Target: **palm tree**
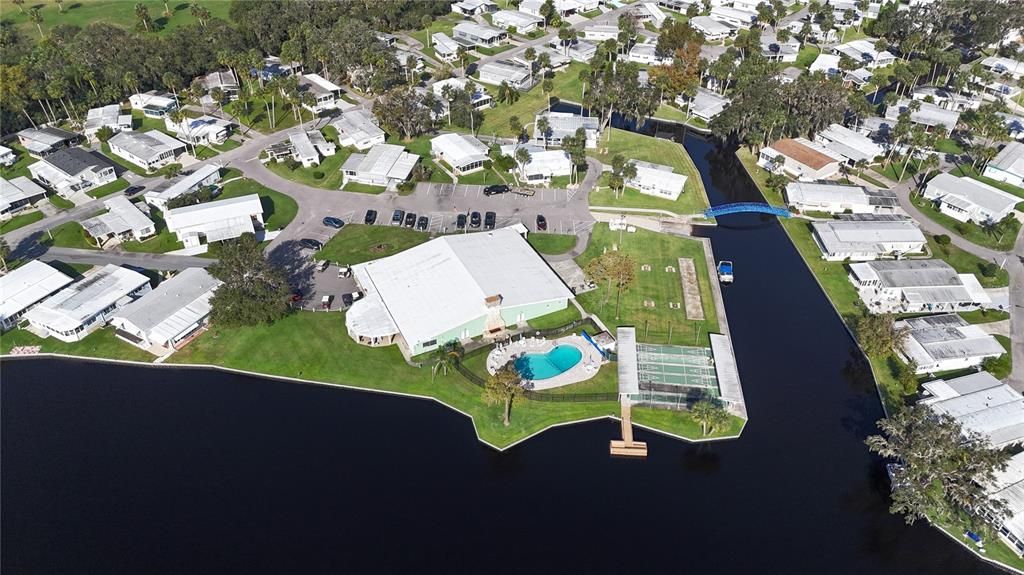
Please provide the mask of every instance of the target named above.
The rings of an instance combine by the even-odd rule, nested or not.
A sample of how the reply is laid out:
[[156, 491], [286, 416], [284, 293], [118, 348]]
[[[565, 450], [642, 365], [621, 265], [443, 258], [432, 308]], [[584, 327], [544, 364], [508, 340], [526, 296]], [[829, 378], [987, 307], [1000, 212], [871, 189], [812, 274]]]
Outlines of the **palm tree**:
[[[518, 165], [523, 169], [531, 159], [531, 155], [528, 149], [524, 147], [520, 147], [516, 149], [514, 157]], [[512, 173], [516, 176], [516, 180], [518, 183], [518, 173], [522, 171], [521, 169]]]
[[54, 0], [54, 1], [58, 6], [59, 13], [64, 13], [63, 2], [65, 0]]
[[210, 16], [209, 10], [204, 7], [194, 3], [190, 4], [190, 12], [192, 16], [200, 22], [201, 26], [205, 27], [206, 23]]
[[141, 3], [137, 3], [134, 8], [134, 12], [136, 16], [139, 21], [144, 27], [147, 32], [150, 31], [149, 23], [150, 19], [148, 11], [148, 7]]
[[484, 387], [483, 400], [489, 405], [503, 405], [503, 423], [506, 427], [510, 425], [511, 408], [523, 400], [525, 389], [520, 375], [512, 364], [508, 364], [489, 377]]
[[547, 109], [550, 113], [551, 100], [550, 95], [554, 88], [553, 80], [550, 78], [545, 78], [542, 84], [542, 90], [545, 96], [545, 99], [547, 103]]
[[164, 174], [165, 179], [171, 179], [179, 175], [182, 169], [182, 165], [177, 163], [171, 163], [163, 168]]
[[545, 149], [547, 146], [548, 135], [550, 131], [550, 122], [546, 116], [543, 116], [538, 120], [536, 122], [535, 136], [537, 131], [543, 137]]
[[164, 17], [170, 18], [173, 14], [174, 13], [170, 10], [169, 5], [167, 0], [163, 0], [164, 5], [165, 9], [163, 13]]
[[18, 6], [20, 12], [23, 14], [25, 13], [23, 6], [25, 2], [25, 0], [12, 0], [12, 3]]
[[44, 34], [41, 26], [43, 19], [38, 6], [33, 6], [28, 13], [29, 20], [35, 24], [37, 28], [40, 38], [44, 38]]
[[7, 260], [10, 256], [11, 250], [10, 246], [6, 238], [0, 236], [0, 264], [2, 264], [3, 269], [6, 274], [7, 271]]
[[439, 371], [446, 376], [449, 372], [454, 370], [459, 364], [464, 351], [461, 345], [458, 341], [453, 340], [436, 349], [436, 360], [432, 370], [432, 382]]
[[691, 409], [691, 413], [694, 419], [701, 424], [702, 432], [705, 436], [716, 429], [720, 429], [728, 424], [729, 418], [728, 412], [725, 409], [718, 401], [712, 398], [708, 398], [698, 401]]

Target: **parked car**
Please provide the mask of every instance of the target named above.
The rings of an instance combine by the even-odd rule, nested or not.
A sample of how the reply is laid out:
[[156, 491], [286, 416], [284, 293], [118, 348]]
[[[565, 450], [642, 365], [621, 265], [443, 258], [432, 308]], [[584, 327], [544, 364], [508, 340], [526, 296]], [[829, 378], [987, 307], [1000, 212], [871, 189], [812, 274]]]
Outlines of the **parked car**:
[[508, 185], [500, 184], [496, 184], [487, 186], [483, 190], [483, 195], [488, 196], [508, 193], [512, 190]]
[[300, 302], [303, 298], [303, 294], [301, 288], [293, 287], [290, 291], [289, 297], [289, 301], [294, 302]]
[[489, 230], [494, 230], [496, 221], [496, 216], [495, 212], [489, 211], [485, 213], [484, 222], [484, 229]]
[[401, 226], [404, 218], [405, 212], [399, 209], [395, 209], [391, 221], [391, 226]]
[[358, 291], [356, 292], [342, 294], [342, 300], [343, 308], [347, 308], [351, 306], [355, 301], [362, 299], [364, 294]]
[[456, 224], [456, 228], [459, 230], [465, 230], [467, 223], [467, 215], [459, 213], [457, 217]]
[[331, 300], [332, 296], [328, 295], [324, 295], [321, 300], [321, 309], [330, 311]]
[[412, 212], [405, 213], [406, 214], [404, 223], [405, 227], [412, 228], [415, 224], [417, 219], [416, 214]]
[[323, 244], [319, 241], [314, 239], [308, 238], [304, 238], [299, 240], [300, 245], [305, 248], [314, 250], [318, 251], [323, 248]]
[[124, 190], [124, 195], [130, 197], [140, 192], [145, 188], [142, 186], [130, 186]]
[[366, 212], [364, 219], [364, 225], [373, 225], [376, 221], [378, 214], [376, 210], [371, 209]]
[[538, 214], [536, 217], [536, 229], [539, 231], [545, 231], [548, 229], [547, 222], [545, 216]]
[[426, 216], [420, 216], [417, 221], [416, 225], [416, 229], [422, 231], [426, 231], [429, 226], [429, 218]]
[[317, 265], [317, 271], [320, 272], [324, 272], [329, 266], [330, 262], [327, 260], [321, 260]]
[[481, 224], [481, 216], [479, 212], [473, 211], [470, 215], [470, 224], [469, 224], [471, 228], [479, 228]]
[[329, 216], [323, 218], [322, 222], [325, 226], [337, 229], [341, 229], [345, 225], [343, 220], [339, 218]]
[[350, 267], [346, 265], [339, 265], [338, 274], [338, 278], [348, 278], [352, 276], [352, 271]]

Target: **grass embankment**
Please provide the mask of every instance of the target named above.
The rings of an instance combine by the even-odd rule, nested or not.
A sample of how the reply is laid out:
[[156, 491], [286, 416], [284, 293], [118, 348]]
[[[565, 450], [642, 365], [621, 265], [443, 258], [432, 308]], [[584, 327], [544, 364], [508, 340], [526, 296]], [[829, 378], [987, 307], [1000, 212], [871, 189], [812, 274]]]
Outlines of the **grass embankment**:
[[963, 250], [952, 244], [942, 246], [937, 243], [934, 236], [927, 235], [929, 250], [935, 258], [943, 260], [960, 273], [974, 274], [984, 288], [992, 288], [1005, 287], [1009, 285], [1009, 273], [1004, 269], [1000, 269], [994, 277], [986, 277], [983, 273], [983, 268], [987, 262], [970, 253]]
[[687, 114], [675, 107], [666, 103], [661, 103], [654, 115], [655, 120], [656, 119], [685, 123], [687, 120]]
[[212, 17], [227, 20], [230, 3], [222, 0], [201, 0], [189, 3], [173, 2], [169, 3], [172, 13], [170, 17], [164, 15], [164, 2], [159, 0], [143, 0], [129, 4], [121, 0], [80, 0], [76, 2], [64, 2], [63, 13], [56, 3], [25, 3], [25, 14], [12, 0], [1, 0], [0, 5], [0, 13], [4, 22], [11, 22], [30, 38], [38, 39], [39, 35], [35, 24], [30, 21], [27, 12], [30, 6], [38, 6], [43, 20], [41, 27], [46, 34], [54, 27], [60, 25], [70, 25], [84, 27], [95, 22], [114, 24], [133, 31], [138, 23], [133, 8], [138, 2], [146, 7], [156, 27], [156, 33], [161, 34], [177, 27], [198, 21], [192, 17], [189, 7], [193, 4], [198, 4], [208, 9]]
[[738, 436], [747, 421], [730, 413], [728, 426], [722, 429], [714, 430], [706, 436], [702, 435], [701, 425], [687, 412], [638, 407], [632, 407], [631, 412], [633, 423], [664, 431], [670, 434], [692, 439], [734, 437]]
[[[315, 259], [324, 260], [351, 265], [385, 257], [426, 242], [430, 237], [427, 233], [406, 228], [376, 225], [348, 224], [330, 239], [321, 250], [314, 255]], [[379, 214], [377, 219], [390, 218], [390, 214]]]
[[53, 206], [60, 210], [69, 209], [74, 207], [74, 203], [56, 194], [51, 194], [47, 199]]
[[535, 232], [528, 235], [528, 241], [534, 248], [538, 252], [542, 254], [554, 255], [567, 253], [575, 247], [577, 237], [570, 234], [541, 233]]
[[114, 181], [91, 189], [86, 192], [87, 195], [94, 198], [99, 199], [123, 190], [128, 187], [128, 182], [125, 180], [120, 178]]
[[618, 196], [606, 185], [601, 185], [589, 194], [589, 202], [591, 206], [605, 206], [663, 210], [679, 214], [695, 214], [703, 211], [709, 205], [706, 193], [699, 173], [682, 145], [670, 140], [661, 139], [617, 129], [611, 128], [610, 139], [602, 138], [598, 145], [598, 151], [587, 151], [606, 165], [611, 165], [612, 158], [616, 155], [621, 155], [627, 159], [635, 159], [673, 167], [675, 173], [682, 174], [687, 177], [682, 194], [675, 201], [642, 194], [638, 191], [628, 188]]
[[[319, 313], [301, 312], [288, 317], [271, 326], [225, 329], [214, 327], [171, 358], [170, 362], [218, 365], [270, 374], [343, 384], [361, 388], [399, 392], [435, 398], [472, 416], [478, 433], [487, 442], [501, 448], [553, 424], [617, 414], [618, 402], [586, 403], [561, 402], [555, 403], [529, 401], [513, 409], [511, 423], [506, 429], [501, 423], [501, 406], [488, 406], [481, 399], [482, 390], [455, 373], [438, 377], [432, 383], [430, 367], [414, 368], [405, 363], [397, 347], [371, 348], [359, 345], [347, 336], [344, 313]], [[304, 345], [296, 346], [295, 341], [302, 341]]]
[[13, 347], [24, 346], [40, 346], [40, 351], [46, 353], [56, 353], [80, 356], [148, 362], [152, 362], [154, 358], [151, 354], [133, 346], [115, 337], [113, 328], [103, 328], [87, 336], [79, 342], [73, 343], [67, 343], [52, 337], [40, 338], [26, 330], [16, 329], [0, 335], [0, 348], [3, 354], [8, 354]]
[[49, 236], [45, 236], [41, 239], [41, 243], [55, 247], [73, 248], [78, 249], [98, 250], [99, 248], [92, 243], [91, 239], [80, 224], [76, 222], [67, 222], [49, 230]]
[[271, 231], [282, 229], [292, 221], [298, 212], [298, 205], [292, 198], [284, 194], [270, 189], [252, 180], [243, 178], [226, 184], [217, 200], [227, 199], [252, 194], [258, 194], [263, 208], [264, 228]]
[[566, 325], [581, 318], [581, 314], [575, 306], [570, 304], [566, 309], [556, 311], [530, 320], [528, 322], [529, 327], [538, 330], [552, 329]]
[[285, 162], [271, 161], [265, 164], [268, 169], [283, 178], [313, 187], [334, 190], [340, 189], [342, 182], [342, 173], [340, 168], [353, 152], [354, 150], [347, 148], [337, 148], [335, 155], [324, 157], [319, 165], [308, 167], [298, 166], [293, 170], [289, 169]]
[[1012, 249], [1013, 245], [1021, 224], [1014, 219], [1006, 232], [989, 232], [977, 224], [960, 222], [937, 209], [933, 201], [913, 194], [910, 201], [928, 218], [944, 227], [952, 233], [960, 236], [978, 245], [1001, 251], [1008, 251]]
[[371, 195], [376, 195], [387, 191], [387, 187], [371, 185], [357, 182], [349, 182], [344, 185], [342, 189], [347, 192], [370, 194]]
[[150, 219], [155, 223], [156, 235], [141, 241], [137, 241], [133, 240], [122, 243], [120, 247], [125, 251], [132, 252], [164, 253], [184, 248], [184, 245], [178, 240], [177, 235], [167, 229], [165, 221], [161, 212], [155, 208], [151, 208]]
[[[511, 137], [517, 136], [510, 127], [509, 120], [512, 116], [517, 116], [523, 125], [534, 123], [536, 114], [545, 111], [548, 106], [548, 97], [558, 98], [559, 100], [580, 101], [583, 97], [583, 85], [579, 78], [580, 71], [590, 68], [586, 64], [573, 62], [562, 71], [555, 73], [552, 79], [553, 89], [547, 96], [542, 89], [542, 80], [528, 92], [522, 93], [517, 101], [509, 104], [496, 102], [498, 87], [480, 83], [495, 99], [495, 106], [484, 111], [484, 120], [478, 130], [478, 134]], [[532, 128], [527, 130], [532, 134]]]
[[46, 216], [40, 211], [31, 212], [14, 216], [10, 219], [0, 223], [0, 234], [4, 234], [41, 220]]
[[[600, 284], [597, 289], [580, 295], [576, 298], [586, 310], [597, 315], [611, 331], [621, 325], [636, 327], [638, 342], [709, 346], [708, 333], [718, 333], [718, 324], [709, 275], [702, 245], [699, 241], [637, 229], [636, 233], [621, 233], [609, 231], [607, 224], [600, 223], [595, 226], [586, 251], [575, 260], [582, 267], [616, 243], [620, 251], [632, 257], [636, 265], [634, 284], [622, 292], [618, 317], [616, 317], [616, 290]], [[678, 258], [692, 258], [696, 268], [705, 320], [688, 320], [686, 316]], [[669, 303], [679, 303], [680, 309], [669, 309]], [[654, 307], [644, 307], [644, 301], [654, 301]], [[642, 265], [650, 265], [650, 271], [641, 271]], [[665, 271], [669, 265], [672, 271]]]

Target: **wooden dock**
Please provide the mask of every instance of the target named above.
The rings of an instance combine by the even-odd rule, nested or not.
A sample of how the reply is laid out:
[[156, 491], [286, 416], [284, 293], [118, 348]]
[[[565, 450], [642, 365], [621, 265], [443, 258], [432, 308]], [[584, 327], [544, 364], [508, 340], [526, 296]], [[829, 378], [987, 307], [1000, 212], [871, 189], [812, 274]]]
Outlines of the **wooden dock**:
[[633, 440], [631, 417], [631, 405], [629, 399], [623, 398], [621, 402], [621, 420], [622, 440], [610, 440], [610, 454], [614, 455], [636, 457], [646, 457], [648, 452], [646, 442], [638, 442]]

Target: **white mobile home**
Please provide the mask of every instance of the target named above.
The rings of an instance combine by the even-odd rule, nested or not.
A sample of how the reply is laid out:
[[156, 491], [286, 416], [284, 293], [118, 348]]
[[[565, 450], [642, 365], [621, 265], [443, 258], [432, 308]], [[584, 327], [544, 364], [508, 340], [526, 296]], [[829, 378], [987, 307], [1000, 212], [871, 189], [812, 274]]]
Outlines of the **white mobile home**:
[[258, 194], [243, 196], [193, 205], [167, 210], [163, 213], [168, 231], [175, 233], [186, 248], [196, 247], [204, 243], [209, 243], [237, 238], [246, 233], [255, 233], [257, 228], [263, 229], [263, 208]]
[[107, 142], [111, 153], [147, 170], [152, 171], [173, 162], [180, 155], [186, 152], [186, 144], [158, 130], [151, 130], [147, 132], [123, 132], [116, 135]]
[[456, 175], [468, 174], [483, 169], [483, 164], [489, 159], [487, 146], [474, 137], [461, 134], [450, 133], [439, 135], [431, 140], [431, 154], [435, 159], [440, 160], [447, 164]]
[[320, 155], [304, 129], [300, 131], [289, 134], [289, 141], [292, 148], [292, 158], [308, 168], [320, 164]]
[[975, 367], [981, 364], [985, 359], [998, 357], [1007, 352], [994, 337], [975, 325], [970, 324], [958, 315], [950, 314], [909, 318], [895, 322], [894, 329], [907, 331], [907, 337], [897, 351], [901, 357], [916, 364], [916, 374], [933, 373]]
[[37, 305], [24, 315], [35, 330], [69, 343], [81, 340], [107, 322], [115, 311], [150, 290], [150, 279], [135, 271], [112, 264], [96, 268], [85, 273], [82, 279], [69, 285]]
[[923, 126], [929, 130], [939, 129], [947, 135], [955, 129], [961, 113], [951, 110], [947, 110], [931, 103], [921, 102], [919, 110], [910, 110], [910, 99], [903, 98], [893, 105], [887, 106], [885, 118], [893, 122], [897, 121], [900, 114], [905, 112], [910, 114], [910, 121]]
[[878, 39], [871, 38], [863, 38], [833, 47], [833, 52], [838, 55], [845, 55], [862, 66], [869, 69], [873, 69], [890, 65], [894, 63], [896, 59], [894, 55], [885, 50], [878, 51], [874, 46]]
[[228, 121], [207, 115], [196, 118], [184, 118], [180, 123], [176, 124], [168, 117], [164, 118], [165, 126], [167, 130], [175, 133], [177, 138], [187, 143], [195, 145], [219, 145], [224, 143], [230, 134], [232, 124]]
[[507, 31], [487, 26], [469, 22], [462, 22], [453, 27], [453, 37], [456, 42], [465, 43], [477, 47], [481, 47], [485, 48], [497, 46], [505, 43], [508, 39]]
[[115, 133], [126, 131], [131, 131], [133, 127], [133, 122], [131, 114], [122, 114], [120, 104], [112, 104], [88, 110], [86, 120], [83, 126], [83, 134], [91, 141], [97, 141], [96, 135], [99, 130], [104, 127], [110, 128]]
[[301, 104], [307, 109], [315, 113], [319, 113], [332, 109], [346, 109], [354, 106], [341, 98], [342, 88], [317, 74], [303, 74], [298, 76], [298, 83], [300, 92], [308, 92], [313, 95], [314, 101], [313, 105]]
[[224, 98], [230, 101], [238, 100], [240, 88], [238, 80], [231, 68], [224, 71], [216, 71], [206, 75], [196, 78], [193, 82], [193, 84], [197, 83], [203, 87], [207, 94], [200, 99], [200, 103], [211, 104], [217, 104], [212, 97], [213, 90], [220, 89]]
[[927, 242], [923, 234], [914, 222], [907, 220], [833, 220], [835, 221], [812, 222], [812, 235], [822, 254], [822, 259], [829, 261], [868, 261], [888, 257], [897, 257], [907, 254], [922, 253]]
[[451, 11], [464, 16], [471, 17], [495, 12], [498, 8], [496, 3], [491, 0], [461, 0], [451, 4]]
[[97, 153], [91, 153], [78, 147], [57, 150], [39, 161], [28, 166], [29, 171], [33, 179], [57, 192], [61, 197], [67, 197], [77, 192], [84, 191], [115, 181], [117, 178], [114, 166], [109, 160]]
[[1024, 189], [1024, 143], [1018, 142], [1012, 142], [1005, 145], [1001, 151], [986, 165], [983, 175], [987, 177], [1019, 187]]
[[732, 101], [729, 98], [707, 89], [700, 87], [692, 99], [682, 94], [676, 97], [675, 102], [682, 107], [688, 107], [689, 113], [693, 116], [707, 123], [723, 111], [726, 106]]
[[990, 56], [985, 58], [980, 62], [981, 66], [987, 69], [996, 75], [1013, 77], [1011, 78], [1018, 80], [1024, 77], [1024, 62], [1004, 57], [996, 56]]
[[12, 165], [17, 162], [17, 156], [13, 150], [5, 146], [0, 145], [0, 166], [8, 167]]
[[980, 181], [964, 177], [957, 177], [947, 173], [941, 173], [928, 182], [923, 195], [937, 203], [940, 211], [959, 221], [981, 223], [999, 221], [1014, 211], [1015, 205], [1020, 202], [1021, 198]]
[[991, 299], [973, 274], [959, 274], [949, 264], [937, 259], [909, 259], [851, 263], [849, 279], [858, 290], [859, 295], [867, 310], [873, 313], [932, 313], [970, 311], [992, 303]]
[[129, 97], [129, 101], [133, 109], [141, 110], [145, 117], [156, 118], [163, 118], [171, 111], [177, 109], [178, 105], [173, 95], [163, 92], [153, 90], [148, 92], [135, 94]]
[[712, 42], [722, 40], [729, 37], [735, 33], [738, 27], [730, 26], [724, 23], [706, 16], [696, 16], [688, 22], [695, 30], [703, 35], [706, 41]]
[[544, 20], [542, 17], [519, 11], [511, 10], [501, 10], [492, 14], [492, 24], [497, 27], [507, 30], [514, 27], [518, 33], [527, 34], [535, 30], [543, 24]]
[[500, 85], [504, 82], [513, 88], [519, 90], [527, 90], [534, 84], [535, 79], [529, 67], [520, 64], [511, 59], [488, 62], [478, 68], [478, 80], [483, 83], [494, 85]]
[[23, 175], [10, 180], [0, 177], [0, 220], [10, 219], [14, 214], [31, 207], [40, 200], [46, 197], [47, 191]]
[[150, 205], [162, 211], [166, 210], [167, 203], [171, 200], [185, 194], [193, 192], [204, 186], [213, 185], [220, 177], [219, 171], [220, 167], [213, 164], [202, 164], [188, 175], [180, 176], [167, 182], [165, 186], [158, 185], [155, 189], [145, 192], [145, 201]]
[[768, 170], [777, 173], [784, 172], [802, 181], [814, 181], [827, 179], [837, 174], [842, 157], [822, 146], [802, 138], [779, 140], [760, 150], [758, 164]]
[[656, 44], [652, 43], [637, 43], [629, 50], [627, 57], [627, 61], [645, 65], [670, 65], [673, 61], [673, 57], [670, 55], [662, 57], [657, 54]]
[[879, 156], [883, 155], [885, 151], [882, 146], [876, 143], [868, 137], [838, 124], [833, 123], [827, 128], [817, 133], [814, 140], [829, 150], [842, 157], [851, 166], [861, 161], [869, 163]]
[[447, 35], [439, 32], [431, 35], [431, 45], [435, 53], [439, 59], [445, 62], [453, 62], [458, 59], [458, 52], [460, 44]]
[[45, 127], [39, 128], [30, 128], [22, 130], [17, 133], [19, 142], [28, 152], [31, 157], [42, 158], [58, 150], [74, 146], [82, 138], [78, 134], [57, 128]]
[[673, 201], [677, 199], [683, 191], [687, 177], [682, 174], [675, 174], [673, 167], [643, 161], [631, 160], [636, 169], [636, 177], [625, 180], [625, 185], [635, 189], [644, 194]]
[[712, 8], [709, 14], [710, 18], [729, 25], [745, 29], [749, 29], [753, 26], [757, 19], [757, 13], [725, 6], [717, 6]]
[[376, 144], [365, 154], [351, 154], [342, 167], [343, 177], [343, 183], [354, 182], [391, 188], [408, 179], [420, 158], [416, 155], [405, 151], [404, 147], [390, 144]]
[[[938, 414], [947, 415], [958, 421], [963, 431], [977, 433], [988, 440], [991, 446], [998, 449], [1024, 441], [1024, 396], [986, 371], [980, 371], [959, 377], [946, 380], [938, 379], [923, 383], [922, 398], [919, 403], [927, 406]], [[1018, 482], [1024, 482], [1024, 460], [1017, 456], [1017, 471], [1007, 468], [1007, 472], [1016, 473]], [[998, 484], [1002, 473], [996, 472]], [[1012, 459], [1009, 468], [1014, 465]], [[1024, 500], [1016, 502], [1022, 505]]]
[[102, 247], [105, 242], [112, 239], [123, 241], [132, 240], [141, 241], [155, 234], [156, 230], [154, 222], [128, 199], [122, 195], [103, 201], [108, 212], [84, 220], [80, 223], [86, 232]]
[[72, 282], [72, 278], [40, 260], [30, 260], [0, 277], [0, 294], [4, 295], [0, 303], [0, 329], [6, 331], [16, 326], [20, 318], [35, 305]]
[[361, 109], [355, 109], [344, 113], [331, 123], [338, 133], [339, 144], [344, 147], [353, 147], [359, 150], [369, 149], [375, 145], [384, 143], [387, 135], [379, 126], [375, 117], [371, 114]]
[[801, 212], [821, 212], [836, 214], [847, 212], [857, 214], [873, 214], [892, 213], [900, 206], [895, 193], [887, 190], [872, 192], [860, 186], [844, 185], [836, 183], [804, 182], [790, 182], [786, 187], [784, 194], [787, 205]]
[[211, 311], [210, 300], [216, 290], [223, 282], [214, 278], [204, 268], [187, 268], [171, 278], [164, 280], [153, 290], [116, 312], [111, 319], [111, 325], [115, 327], [117, 336], [140, 348], [160, 352], [168, 352], [183, 346], [206, 325]]
[[[534, 142], [539, 144], [561, 146], [562, 139], [566, 137], [574, 137], [578, 129], [583, 129], [586, 141], [585, 148], [596, 148], [600, 132], [600, 120], [595, 117], [587, 117], [576, 114], [564, 112], [549, 112], [537, 115], [534, 124]], [[539, 133], [538, 122], [543, 118], [547, 119], [549, 126], [547, 134]]]
[[501, 154], [515, 158], [518, 149], [522, 148], [527, 150], [531, 156], [525, 163], [517, 161], [517, 170], [519, 179], [528, 183], [548, 183], [553, 177], [570, 175], [572, 171], [572, 163], [567, 153], [561, 150], [546, 150], [541, 146], [530, 144], [510, 144], [501, 146]]

